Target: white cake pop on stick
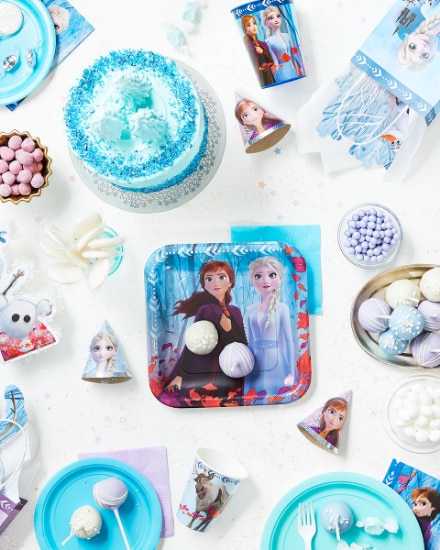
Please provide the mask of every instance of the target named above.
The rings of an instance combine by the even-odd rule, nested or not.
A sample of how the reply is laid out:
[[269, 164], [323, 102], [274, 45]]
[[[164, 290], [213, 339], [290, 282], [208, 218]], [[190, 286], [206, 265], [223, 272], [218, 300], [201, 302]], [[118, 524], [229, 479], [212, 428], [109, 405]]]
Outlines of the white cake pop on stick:
[[128, 488], [122, 480], [116, 477], [111, 477], [95, 484], [93, 487], [93, 495], [98, 505], [104, 509], [113, 511], [117, 520], [124, 542], [126, 550], [131, 550], [119, 515], [119, 507], [126, 501], [128, 494]]
[[97, 509], [89, 505], [85, 505], [77, 509], [72, 515], [70, 522], [71, 531], [69, 536], [61, 543], [63, 547], [71, 539], [76, 536], [83, 539], [90, 539], [99, 534], [102, 524], [102, 520], [101, 515]]

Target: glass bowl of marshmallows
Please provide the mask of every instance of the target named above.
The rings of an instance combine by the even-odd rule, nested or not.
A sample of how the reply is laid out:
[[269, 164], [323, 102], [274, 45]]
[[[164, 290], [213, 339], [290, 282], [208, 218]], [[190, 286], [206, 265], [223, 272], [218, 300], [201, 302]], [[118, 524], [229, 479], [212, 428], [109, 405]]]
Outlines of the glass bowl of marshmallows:
[[27, 132], [14, 131], [7, 133], [0, 133], [0, 202], [11, 202], [15, 204], [22, 202], [29, 202], [33, 197], [41, 195], [43, 189], [48, 186], [49, 178], [52, 173], [51, 166], [52, 161], [48, 154], [47, 147], [43, 146], [38, 138], [32, 136]]
[[396, 256], [400, 250], [402, 239], [402, 232], [400, 223], [396, 215], [390, 209], [378, 204], [366, 203], [355, 206], [346, 213], [339, 224], [338, 233], [338, 243], [343, 254], [354, 265], [365, 268], [376, 268], [389, 264]]
[[414, 373], [400, 380], [392, 391], [385, 403], [383, 413], [384, 426], [388, 434], [393, 441], [406, 450], [417, 453], [431, 453], [440, 449], [440, 377], [432, 373]]

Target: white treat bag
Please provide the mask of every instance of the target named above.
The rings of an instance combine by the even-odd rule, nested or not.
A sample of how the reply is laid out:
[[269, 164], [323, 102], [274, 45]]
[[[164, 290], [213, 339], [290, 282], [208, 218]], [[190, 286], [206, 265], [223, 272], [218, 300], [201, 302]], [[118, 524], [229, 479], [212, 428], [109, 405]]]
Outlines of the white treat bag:
[[440, 61], [438, 35], [440, 31], [440, 0], [421, 0], [416, 3], [408, 0], [397, 0], [352, 58], [346, 73], [318, 90], [300, 111], [298, 127], [298, 144], [300, 152], [319, 151], [326, 171], [333, 172], [361, 165], [365, 168], [382, 167], [387, 169], [386, 179], [402, 179], [407, 173], [428, 125], [433, 121], [440, 106]]
[[[379, 168], [393, 169], [394, 177], [403, 177], [409, 169], [411, 161], [423, 137], [426, 127], [422, 117], [415, 112], [361, 70], [350, 64], [346, 74], [323, 86], [313, 94], [310, 100], [300, 109], [298, 117], [298, 149], [300, 153], [319, 152], [326, 172], [331, 173], [362, 166], [366, 169]], [[399, 166], [401, 157], [403, 164]], [[410, 143], [405, 147], [406, 142]]]

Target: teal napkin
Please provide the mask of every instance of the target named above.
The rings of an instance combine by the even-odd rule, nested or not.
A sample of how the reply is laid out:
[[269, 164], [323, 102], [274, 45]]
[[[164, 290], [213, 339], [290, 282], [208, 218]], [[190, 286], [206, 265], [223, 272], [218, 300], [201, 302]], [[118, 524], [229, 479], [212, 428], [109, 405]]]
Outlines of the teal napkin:
[[319, 225], [300, 225], [296, 226], [231, 226], [231, 236], [232, 242], [247, 242], [278, 241], [290, 244], [296, 248], [306, 260], [307, 268], [308, 294], [308, 308], [309, 314], [322, 314], [322, 289], [321, 266], [321, 238]]

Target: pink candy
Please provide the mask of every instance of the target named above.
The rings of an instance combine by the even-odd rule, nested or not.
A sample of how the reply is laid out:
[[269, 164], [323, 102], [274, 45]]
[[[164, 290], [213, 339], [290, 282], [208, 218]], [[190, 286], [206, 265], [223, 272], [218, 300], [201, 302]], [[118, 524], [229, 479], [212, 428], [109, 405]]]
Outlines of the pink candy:
[[5, 198], [10, 196], [12, 192], [12, 188], [9, 185], [5, 184], [0, 184], [0, 196], [1, 196]]
[[9, 171], [4, 173], [3, 172], [2, 177], [3, 183], [10, 185], [14, 184], [16, 180], [16, 175]]
[[22, 146], [22, 139], [20, 136], [16, 135], [12, 136], [11, 136], [8, 141], [8, 147], [14, 151], [20, 149]]
[[45, 182], [43, 175], [43, 166], [44, 152], [31, 137], [26, 137], [23, 139], [20, 135], [13, 135], [8, 139], [7, 144], [0, 146], [0, 197], [5, 198], [12, 196], [30, 196], [33, 190], [41, 188]]
[[42, 187], [44, 183], [44, 179], [41, 173], [37, 173], [35, 174], [34, 174], [30, 182], [30, 183], [33, 188], [37, 188], [37, 189]]
[[21, 145], [21, 148], [25, 151], [31, 153], [35, 150], [36, 146], [36, 145], [32, 138], [27, 137], [27, 138], [24, 139]]
[[21, 149], [20, 149], [15, 152], [15, 157], [21, 164], [25, 165], [29, 165], [33, 163], [34, 159], [32, 154]]
[[27, 182], [21, 182], [23, 183], [19, 183], [18, 188], [19, 193], [22, 195], [27, 196], [31, 194], [32, 190], [32, 189], [31, 185]]
[[44, 156], [43, 150], [39, 148], [35, 148], [33, 152], [32, 151], [33, 158], [35, 162], [41, 162]]
[[15, 154], [14, 150], [6, 146], [1, 146], [0, 149], [0, 157], [6, 161], [11, 161], [15, 158]]
[[32, 180], [33, 174], [30, 170], [24, 169], [17, 174], [16, 181], [19, 183], [25, 183], [27, 184]]
[[10, 162], [9, 167], [9, 171], [16, 175], [23, 169], [23, 165], [18, 161], [16, 160], [14, 160]]

